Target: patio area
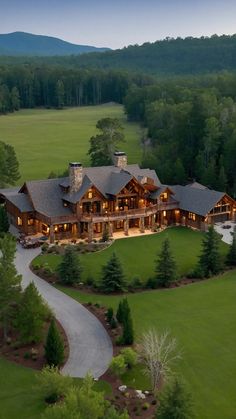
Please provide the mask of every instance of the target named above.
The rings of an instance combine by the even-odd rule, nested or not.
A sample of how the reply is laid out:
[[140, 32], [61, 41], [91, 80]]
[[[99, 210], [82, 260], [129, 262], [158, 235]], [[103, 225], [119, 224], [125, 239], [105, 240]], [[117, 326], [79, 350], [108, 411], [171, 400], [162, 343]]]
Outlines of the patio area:
[[236, 223], [232, 221], [224, 221], [226, 222], [216, 223], [214, 226], [215, 230], [222, 236], [222, 241], [223, 241], [228, 244], [231, 244], [232, 242], [232, 237], [234, 229], [234, 228], [236, 225]]

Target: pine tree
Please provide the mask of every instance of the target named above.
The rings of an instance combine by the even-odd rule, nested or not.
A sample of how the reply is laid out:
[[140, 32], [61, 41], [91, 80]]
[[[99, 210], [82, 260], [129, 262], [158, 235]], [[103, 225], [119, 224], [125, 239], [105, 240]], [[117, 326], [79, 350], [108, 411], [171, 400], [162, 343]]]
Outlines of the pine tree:
[[3, 233], [7, 233], [8, 231], [10, 226], [9, 223], [6, 210], [4, 206], [0, 206], [0, 236]]
[[231, 243], [229, 251], [227, 255], [226, 262], [227, 264], [232, 266], [236, 265], [236, 227], [234, 227], [233, 238], [232, 243]]
[[162, 248], [158, 258], [156, 262], [156, 271], [155, 269], [157, 284], [163, 287], [168, 287], [172, 281], [176, 280], [176, 264], [171, 252], [169, 240], [167, 237], [162, 244]]
[[199, 259], [199, 267], [201, 274], [205, 277], [209, 277], [217, 274], [221, 271], [222, 267], [221, 259], [219, 249], [219, 238], [213, 226], [210, 226], [202, 242], [202, 252]]
[[49, 366], [59, 366], [63, 363], [64, 359], [64, 346], [63, 341], [59, 332], [56, 326], [55, 320], [53, 319], [52, 318], [48, 332], [45, 348], [45, 357]]
[[0, 320], [3, 325], [4, 339], [6, 340], [8, 336], [8, 331], [9, 327], [14, 319], [15, 310], [13, 309], [20, 298], [20, 291], [21, 275], [18, 275], [14, 264], [14, 260], [16, 247], [16, 243], [14, 238], [10, 234], [5, 234], [0, 240]]
[[156, 419], [193, 419], [194, 417], [192, 406], [192, 402], [190, 394], [186, 391], [184, 386], [182, 382], [175, 378], [175, 381], [169, 385], [163, 392], [160, 398], [160, 404], [157, 409], [156, 415]]
[[116, 317], [117, 321], [121, 324], [123, 321], [123, 301], [122, 299], [119, 303], [118, 308], [116, 313]]
[[123, 328], [122, 343], [125, 345], [132, 345], [134, 340], [134, 335], [133, 324], [130, 311], [129, 311], [126, 316], [126, 317], [123, 322]]
[[118, 258], [115, 253], [113, 253], [110, 259], [104, 267], [103, 265], [102, 271], [102, 275], [100, 287], [104, 292], [109, 293], [119, 291], [124, 291], [126, 283], [122, 267], [120, 262]]
[[38, 292], [33, 282], [31, 282], [26, 288], [23, 293], [20, 303], [19, 308], [16, 325], [18, 330], [20, 334], [20, 340], [24, 343], [28, 343], [39, 342], [42, 337], [44, 323], [49, 313], [48, 307], [46, 306]]
[[58, 267], [58, 271], [59, 277], [62, 283], [67, 284], [76, 284], [80, 282], [81, 280], [82, 269], [79, 258], [75, 251], [71, 246], [67, 246], [65, 249], [65, 253], [63, 257], [61, 262]]

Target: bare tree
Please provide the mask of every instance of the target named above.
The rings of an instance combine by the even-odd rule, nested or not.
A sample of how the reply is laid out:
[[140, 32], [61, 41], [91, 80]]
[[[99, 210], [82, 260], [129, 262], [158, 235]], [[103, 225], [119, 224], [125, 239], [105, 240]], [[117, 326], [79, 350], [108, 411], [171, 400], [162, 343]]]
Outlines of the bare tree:
[[140, 342], [138, 346], [138, 350], [139, 358], [140, 362], [144, 364], [144, 372], [151, 380], [153, 391], [157, 390], [160, 385], [163, 381], [167, 381], [172, 374], [171, 368], [172, 364], [176, 359], [180, 358], [180, 354], [177, 350], [177, 343], [175, 338], [171, 338], [170, 334], [167, 331], [160, 335], [154, 330], [150, 330], [143, 334], [141, 338]]

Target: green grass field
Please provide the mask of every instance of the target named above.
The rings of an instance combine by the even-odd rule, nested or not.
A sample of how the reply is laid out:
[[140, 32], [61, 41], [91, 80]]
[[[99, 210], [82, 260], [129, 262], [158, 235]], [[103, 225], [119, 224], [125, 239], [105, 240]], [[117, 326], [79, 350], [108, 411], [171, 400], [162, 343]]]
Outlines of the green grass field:
[[[170, 228], [161, 233], [156, 234], [116, 240], [109, 248], [101, 252], [95, 253], [84, 254], [80, 256], [81, 263], [83, 267], [83, 280], [90, 276], [96, 280], [99, 279], [101, 268], [111, 256], [114, 251], [120, 259], [129, 282], [135, 277], [139, 277], [143, 282], [154, 274], [155, 262], [157, 254], [160, 250], [162, 241], [168, 236], [170, 241], [172, 250], [176, 260], [178, 268], [178, 274], [183, 275], [192, 270], [197, 262], [199, 254], [201, 250], [201, 244], [203, 233], [180, 227]], [[41, 256], [35, 259], [34, 263], [39, 264], [47, 262], [54, 270], [61, 260], [61, 256], [48, 254]], [[222, 256], [227, 252], [227, 245], [222, 242], [220, 243]]]
[[96, 124], [99, 119], [106, 117], [118, 118], [124, 127], [125, 138], [126, 142], [121, 144], [121, 149], [127, 152], [129, 163], [135, 163], [140, 162], [142, 153], [140, 144], [141, 134], [141, 130], [138, 124], [134, 123], [127, 123], [122, 105], [112, 104], [77, 108], [71, 108], [63, 110], [23, 110], [4, 116], [0, 116], [0, 140], [1, 140], [14, 146], [20, 163], [21, 181], [35, 179], [46, 178], [51, 170], [57, 172], [63, 171], [67, 168], [69, 161], [80, 161], [85, 165], [89, 165], [89, 158], [87, 154], [89, 147], [89, 140], [91, 136], [96, 134]]
[[[40, 373], [28, 368], [26, 368], [7, 361], [0, 357], [0, 419], [41, 419], [41, 414], [45, 411], [46, 406], [39, 391], [38, 382], [36, 376]], [[95, 383], [94, 388], [98, 391], [102, 391], [107, 394], [111, 394], [111, 388], [109, 384], [101, 380], [101, 381]], [[74, 379], [74, 384], [80, 386], [81, 379]]]
[[[184, 377], [193, 396], [197, 419], [236, 419], [236, 359], [235, 355], [236, 339], [236, 329], [235, 325], [236, 311], [235, 307], [236, 295], [236, 271], [230, 271], [224, 275], [180, 288], [160, 291], [151, 291], [127, 295], [132, 311], [136, 335], [136, 340], [141, 333], [149, 328], [154, 328], [160, 331], [169, 330], [171, 334], [177, 338], [179, 347], [182, 352], [182, 358], [178, 363], [176, 371]], [[63, 291], [80, 302], [99, 302], [103, 305], [117, 307], [120, 297], [85, 294], [68, 288], [58, 287]], [[127, 383], [139, 386], [141, 376], [135, 370], [135, 375], [129, 374], [126, 378]]]

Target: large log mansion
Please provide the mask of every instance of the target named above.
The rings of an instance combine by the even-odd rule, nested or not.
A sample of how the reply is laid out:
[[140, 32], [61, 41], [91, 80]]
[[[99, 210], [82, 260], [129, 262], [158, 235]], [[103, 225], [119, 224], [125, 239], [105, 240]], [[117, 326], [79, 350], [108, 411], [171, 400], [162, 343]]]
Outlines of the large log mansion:
[[155, 170], [142, 169], [136, 164], [128, 165], [126, 153], [116, 152], [114, 156], [114, 165], [102, 167], [84, 167], [79, 163], [69, 163], [69, 177], [25, 182], [21, 188], [4, 189], [0, 190], [1, 201], [5, 203], [10, 222], [26, 235], [41, 234], [49, 237], [50, 242], [62, 239], [69, 239], [86, 238], [90, 241], [101, 236], [106, 228], [111, 237], [115, 231], [123, 231], [126, 236], [132, 229], [139, 229], [141, 235], [145, 230], [174, 224], [193, 227], [205, 231], [208, 225], [216, 222], [235, 219], [236, 209], [236, 202], [225, 193], [212, 190], [196, 182], [185, 186], [178, 185], [170, 186], [161, 184]]

